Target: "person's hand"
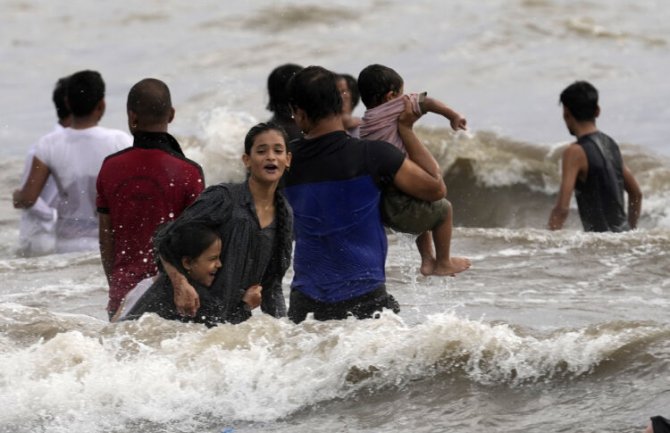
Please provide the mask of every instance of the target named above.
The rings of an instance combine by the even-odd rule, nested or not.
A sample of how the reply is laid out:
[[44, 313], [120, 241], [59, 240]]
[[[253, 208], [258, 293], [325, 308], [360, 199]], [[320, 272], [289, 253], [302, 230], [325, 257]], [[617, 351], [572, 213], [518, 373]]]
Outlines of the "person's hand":
[[22, 206], [21, 194], [21, 190], [18, 190], [18, 189], [14, 191], [12, 196], [14, 209], [15, 208], [21, 208]]
[[259, 284], [255, 284], [257, 285], [253, 285], [246, 289], [245, 293], [243, 296], [242, 301], [248, 305], [250, 310], [252, 310], [260, 305], [262, 298], [261, 292], [263, 287]]
[[196, 291], [188, 282], [185, 281], [180, 284], [174, 285], [174, 301], [178, 313], [183, 316], [194, 317], [199, 309], [200, 307], [200, 302], [199, 297]]
[[450, 124], [453, 130], [456, 131], [460, 129], [461, 130], [466, 130], [467, 120], [459, 115], [457, 115], [451, 119], [450, 120]]
[[404, 111], [399, 115], [398, 120], [399, 126], [406, 127], [411, 129], [416, 120], [418, 120], [420, 116], [413, 111], [411, 103], [409, 98], [406, 94], [404, 97], [403, 95], [404, 105]]

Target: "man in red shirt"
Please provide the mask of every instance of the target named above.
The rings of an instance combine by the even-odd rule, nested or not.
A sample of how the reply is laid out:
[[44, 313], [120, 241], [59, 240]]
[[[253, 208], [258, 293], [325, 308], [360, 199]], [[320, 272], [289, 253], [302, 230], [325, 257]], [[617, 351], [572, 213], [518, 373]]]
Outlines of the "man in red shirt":
[[97, 195], [96, 204], [99, 217], [99, 230], [101, 259], [110, 289], [107, 310], [111, 318], [116, 311], [123, 298], [139, 281], [156, 274], [157, 270], [153, 255], [151, 239], [158, 226], [174, 219], [197, 198], [204, 188], [204, 178], [201, 166], [185, 157], [176, 139], [167, 132], [169, 123], [173, 120], [175, 111], [172, 106], [169, 88], [161, 80], [146, 78], [134, 85], [129, 92], [127, 104], [128, 124], [134, 139], [133, 146], [111, 155], [104, 160], [97, 179]]

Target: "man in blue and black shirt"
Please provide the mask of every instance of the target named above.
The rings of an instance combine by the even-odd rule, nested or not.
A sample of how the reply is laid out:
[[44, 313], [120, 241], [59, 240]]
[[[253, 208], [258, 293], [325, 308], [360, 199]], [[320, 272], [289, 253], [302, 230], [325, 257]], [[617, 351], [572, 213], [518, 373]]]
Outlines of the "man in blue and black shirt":
[[341, 115], [342, 100], [337, 88], [337, 75], [321, 67], [311, 66], [297, 73], [288, 84], [289, 101], [296, 123], [304, 133], [304, 138], [291, 142], [290, 149], [293, 155], [291, 170], [286, 174], [285, 193], [294, 211], [294, 230], [295, 236], [294, 271], [288, 316], [298, 324], [311, 312], [317, 320], [343, 319], [350, 315], [359, 318], [370, 318], [383, 309], [399, 310], [398, 303], [385, 289], [385, 263], [387, 252], [387, 240], [379, 209], [382, 186], [391, 183], [408, 194], [427, 201], [439, 200], [445, 196], [446, 190], [437, 162], [415, 136], [411, 127], [416, 118], [408, 104], [400, 119], [399, 129], [411, 158], [406, 158], [398, 149], [386, 142], [361, 140], [350, 137], [344, 130]]

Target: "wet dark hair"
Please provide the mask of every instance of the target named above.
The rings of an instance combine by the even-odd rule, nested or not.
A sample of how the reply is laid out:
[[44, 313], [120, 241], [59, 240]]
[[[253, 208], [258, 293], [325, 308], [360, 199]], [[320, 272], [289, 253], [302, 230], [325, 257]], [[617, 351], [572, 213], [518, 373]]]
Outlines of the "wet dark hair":
[[288, 144], [289, 139], [287, 133], [284, 128], [277, 124], [273, 122], [263, 122], [251, 127], [246, 136], [244, 142], [244, 148], [245, 154], [250, 155], [254, 142], [255, 138], [260, 134], [269, 131], [274, 130], [280, 133], [284, 140], [285, 144]]
[[304, 68], [298, 64], [288, 63], [277, 67], [272, 71], [268, 77], [267, 84], [269, 100], [266, 108], [270, 111], [281, 117], [290, 117], [290, 113], [288, 101], [287, 86], [290, 79], [298, 72]]
[[91, 114], [99, 102], [103, 100], [105, 95], [105, 84], [100, 74], [97, 71], [85, 70], [74, 74], [69, 78], [67, 90], [68, 105], [73, 115], [79, 117]]
[[63, 77], [58, 80], [55, 85], [52, 96], [52, 100], [55, 106], [58, 118], [62, 120], [68, 117], [72, 114], [66, 102], [67, 88], [69, 77]]
[[560, 101], [569, 111], [577, 121], [590, 121], [595, 119], [598, 108], [598, 91], [593, 85], [585, 81], [576, 81], [561, 92], [560, 97]]
[[197, 223], [192, 223], [175, 227], [169, 234], [166, 240], [160, 244], [159, 252], [159, 256], [167, 259], [183, 273], [186, 273], [180, 261], [185, 257], [192, 260], [196, 259], [220, 237], [216, 231], [206, 225]]
[[172, 107], [171, 97], [169, 88], [163, 81], [153, 78], [145, 78], [134, 85], [129, 92], [127, 102], [127, 110], [134, 112], [142, 121], [151, 124], [161, 123], [165, 122], [169, 119]]
[[360, 101], [360, 95], [356, 78], [349, 74], [339, 74], [338, 79], [344, 79], [347, 84], [351, 98], [352, 110], [357, 106]]
[[363, 69], [360, 73], [358, 79], [358, 91], [363, 102], [368, 110], [384, 103], [384, 96], [389, 92], [399, 92], [404, 83], [402, 77], [394, 70], [388, 67], [377, 64], [372, 64]]
[[293, 76], [288, 85], [289, 105], [304, 110], [310, 121], [315, 122], [333, 115], [339, 115], [342, 110], [342, 99], [337, 87], [337, 75], [334, 73], [320, 66], [309, 66]]

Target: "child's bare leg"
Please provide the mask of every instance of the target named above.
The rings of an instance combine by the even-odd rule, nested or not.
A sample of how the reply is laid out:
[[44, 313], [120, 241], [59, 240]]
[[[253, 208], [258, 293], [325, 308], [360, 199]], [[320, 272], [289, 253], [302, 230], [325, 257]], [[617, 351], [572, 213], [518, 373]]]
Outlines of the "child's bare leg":
[[426, 231], [418, 236], [416, 240], [416, 244], [421, 257], [421, 262], [420, 273], [426, 276], [433, 274], [436, 264], [435, 256], [433, 250], [433, 239], [430, 231]]
[[452, 221], [453, 221], [451, 204], [444, 220], [433, 230], [433, 235], [436, 253], [436, 263], [433, 271], [433, 275], [452, 275], [467, 270], [471, 265], [470, 260], [464, 257], [454, 257], [450, 256], [450, 248], [452, 233]]

